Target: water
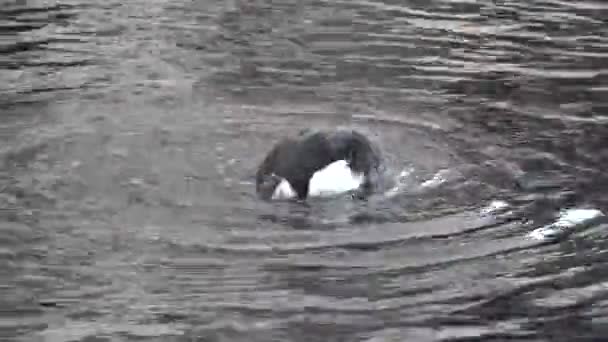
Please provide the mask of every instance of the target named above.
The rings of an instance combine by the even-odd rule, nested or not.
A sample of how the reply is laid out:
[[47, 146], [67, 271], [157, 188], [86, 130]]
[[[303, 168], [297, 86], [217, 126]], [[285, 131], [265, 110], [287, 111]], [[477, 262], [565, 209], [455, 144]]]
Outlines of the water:
[[[20, 341], [353, 341], [601, 341], [608, 335], [608, 226], [602, 218], [570, 229], [557, 240], [534, 240], [529, 232], [552, 225], [566, 209], [597, 209], [607, 214], [608, 116], [608, 5], [600, 1], [361, 1], [186, 1], [168, 0], [48, 1], [20, 0], [0, 3], [0, 259], [2, 276], [0, 332], [2, 339]], [[401, 175], [400, 188], [365, 204], [335, 201], [312, 202], [308, 205], [262, 203], [255, 199], [253, 177], [256, 167], [276, 140], [304, 128], [353, 126], [379, 143], [395, 176]], [[492, 203], [507, 203], [499, 210], [487, 210]]]

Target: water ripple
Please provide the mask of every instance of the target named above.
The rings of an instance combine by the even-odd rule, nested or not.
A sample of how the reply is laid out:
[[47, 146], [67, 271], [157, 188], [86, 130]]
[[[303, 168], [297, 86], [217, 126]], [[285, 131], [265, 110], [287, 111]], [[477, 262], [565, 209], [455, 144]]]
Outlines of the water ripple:
[[[606, 223], [597, 221], [571, 229], [559, 240], [529, 240], [528, 233], [555, 223], [562, 209], [593, 208], [606, 212], [606, 126], [608, 58], [607, 4], [597, 1], [532, 0], [484, 3], [469, 1], [289, 1], [184, 2], [168, 0], [91, 3], [69, 1], [10, 1], [0, 8], [0, 198], [0, 265], [7, 275], [3, 332], [19, 340], [73, 340], [350, 341], [413, 340], [417, 341], [591, 339], [605, 337], [606, 291]], [[275, 140], [305, 128], [356, 127], [381, 145], [394, 192], [362, 202], [261, 203], [255, 199], [253, 175], [260, 160]], [[488, 210], [488, 202], [508, 203], [499, 210]]]

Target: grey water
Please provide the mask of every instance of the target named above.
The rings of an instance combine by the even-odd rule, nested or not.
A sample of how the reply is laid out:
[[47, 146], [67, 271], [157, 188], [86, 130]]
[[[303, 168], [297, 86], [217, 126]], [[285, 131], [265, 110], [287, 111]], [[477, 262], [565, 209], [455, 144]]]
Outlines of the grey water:
[[[593, 208], [608, 213], [608, 3], [601, 1], [531, 0], [527, 1], [413, 0], [273, 0], [105, 0], [7, 0], [0, 2], [0, 340], [15, 341], [604, 341], [608, 339], [608, 224], [601, 220], [578, 228], [556, 242], [527, 239], [527, 233], [554, 221], [562, 209]], [[389, 170], [402, 181], [400, 192], [360, 202], [263, 203], [255, 197], [253, 177], [258, 164], [277, 139], [306, 128], [318, 129], [349, 126], [367, 134], [382, 147]], [[509, 208], [491, 215], [481, 214], [489, 202], [508, 202]], [[419, 186], [439, 175], [443, 181], [431, 186]]]

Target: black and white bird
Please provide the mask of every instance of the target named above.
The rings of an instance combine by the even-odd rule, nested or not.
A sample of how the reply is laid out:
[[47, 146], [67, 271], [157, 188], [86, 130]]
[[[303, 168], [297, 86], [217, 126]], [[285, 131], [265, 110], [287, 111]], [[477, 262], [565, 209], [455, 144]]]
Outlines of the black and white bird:
[[268, 154], [259, 166], [256, 176], [256, 189], [259, 196], [265, 200], [305, 199], [311, 197], [322, 197], [333, 196], [346, 193], [351, 193], [359, 198], [366, 197], [373, 192], [380, 177], [381, 157], [379, 149], [365, 135], [353, 130], [340, 129], [331, 131], [302, 131], [295, 137], [285, 138], [278, 142]]

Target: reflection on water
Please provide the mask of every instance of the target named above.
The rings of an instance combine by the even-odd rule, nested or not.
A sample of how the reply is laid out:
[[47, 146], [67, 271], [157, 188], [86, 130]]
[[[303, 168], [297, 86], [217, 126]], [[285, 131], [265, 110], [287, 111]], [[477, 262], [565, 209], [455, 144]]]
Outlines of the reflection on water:
[[[569, 230], [556, 241], [535, 241], [526, 234], [556, 222], [561, 211], [569, 208], [608, 209], [605, 194], [608, 75], [608, 6], [601, 2], [531, 1], [526, 2], [414, 1], [200, 1], [140, 0], [126, 2], [36, 1], [6, 1], [0, 7], [0, 265], [8, 282], [3, 288], [1, 336], [22, 341], [162, 340], [241, 341], [280, 341], [598, 340], [606, 336], [606, 221], [601, 218]], [[366, 133], [384, 149], [390, 171], [400, 182], [390, 196], [377, 196], [365, 204], [348, 202], [312, 202], [307, 205], [259, 203], [253, 193], [253, 175], [260, 160], [279, 137], [304, 129], [348, 125]], [[490, 202], [509, 204], [487, 209]]]

